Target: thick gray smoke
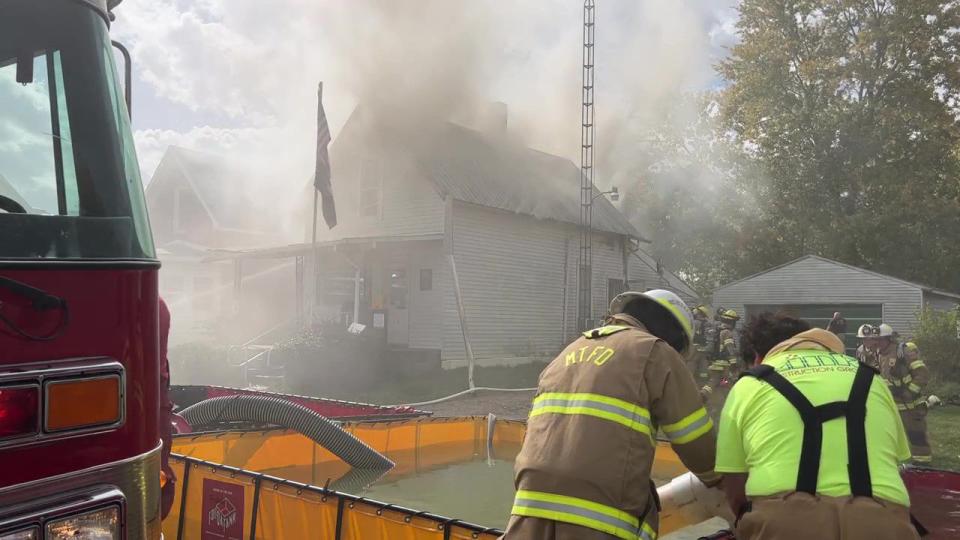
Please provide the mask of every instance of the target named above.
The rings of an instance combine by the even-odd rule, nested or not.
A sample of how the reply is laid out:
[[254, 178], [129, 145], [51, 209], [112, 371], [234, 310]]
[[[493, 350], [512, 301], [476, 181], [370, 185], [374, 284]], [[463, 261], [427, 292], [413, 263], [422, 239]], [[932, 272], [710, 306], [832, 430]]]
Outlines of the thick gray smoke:
[[[169, 144], [218, 153], [250, 174], [236, 180], [236, 189], [247, 190], [252, 198], [287, 207], [301, 204], [313, 166], [315, 148], [316, 83], [324, 80], [324, 101], [334, 138], [357, 105], [378, 126], [428, 138], [430, 126], [449, 120], [476, 127], [483, 125], [490, 102], [506, 102], [510, 126], [502, 144], [535, 148], [579, 162], [582, 3], [568, 0], [527, 0], [507, 3], [493, 0], [287, 0], [279, 4], [252, 0], [168, 0], [157, 2], [125, 2], [118, 11], [115, 33], [133, 49], [138, 83], [134, 114], [138, 129], [136, 138], [146, 181]], [[597, 11], [597, 184], [604, 188], [616, 182], [625, 191], [652, 163], [644, 149], [654, 127], [688, 122], [690, 114], [666, 114], [680, 94], [705, 90], [715, 84], [712, 66], [732, 38], [733, 12], [714, 0], [667, 2], [659, 0], [599, 0]], [[302, 222], [277, 222], [291, 241], [302, 241]], [[564, 186], [549, 183], [544, 189], [560, 189]], [[538, 213], [533, 196], [531, 212]]]

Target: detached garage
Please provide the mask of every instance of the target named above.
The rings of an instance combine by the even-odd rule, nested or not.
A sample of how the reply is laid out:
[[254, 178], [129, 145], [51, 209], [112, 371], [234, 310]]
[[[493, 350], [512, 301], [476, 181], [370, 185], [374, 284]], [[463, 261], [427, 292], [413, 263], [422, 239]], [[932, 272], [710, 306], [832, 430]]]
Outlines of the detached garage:
[[862, 324], [887, 322], [899, 333], [909, 335], [914, 327], [917, 315], [923, 307], [947, 310], [955, 308], [960, 301], [960, 295], [903, 280], [816, 256], [810, 255], [720, 287], [713, 294], [713, 305], [736, 310], [747, 317], [765, 311], [784, 311], [805, 320], [817, 327], [825, 327], [834, 312], [839, 311], [847, 321], [849, 333], [843, 337], [848, 348], [856, 348], [856, 329]]

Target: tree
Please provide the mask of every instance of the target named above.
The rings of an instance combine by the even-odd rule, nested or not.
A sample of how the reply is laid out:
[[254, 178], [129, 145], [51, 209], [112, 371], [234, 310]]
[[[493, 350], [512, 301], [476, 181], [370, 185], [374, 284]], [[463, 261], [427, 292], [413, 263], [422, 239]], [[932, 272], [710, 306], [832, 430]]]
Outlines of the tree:
[[757, 271], [811, 252], [901, 277], [960, 291], [960, 251], [956, 244], [960, 234], [960, 129], [960, 32], [959, 3], [925, 0], [742, 0], [738, 25], [741, 41], [717, 68], [727, 83], [720, 95], [720, 131], [731, 134], [746, 160], [761, 173], [736, 177], [736, 190], [753, 199], [753, 211], [736, 225], [738, 240], [750, 242], [756, 249], [748, 250], [735, 273]]
[[739, 276], [742, 243], [738, 242], [738, 233], [744, 226], [738, 219], [745, 211], [745, 198], [738, 194], [732, 179], [749, 173], [735, 148], [718, 132], [716, 96], [682, 95], [654, 116], [618, 134], [625, 152], [611, 157], [609, 166], [618, 170], [613, 180], [623, 191], [623, 212], [652, 240], [652, 245], [644, 248], [706, 297], [716, 286]]

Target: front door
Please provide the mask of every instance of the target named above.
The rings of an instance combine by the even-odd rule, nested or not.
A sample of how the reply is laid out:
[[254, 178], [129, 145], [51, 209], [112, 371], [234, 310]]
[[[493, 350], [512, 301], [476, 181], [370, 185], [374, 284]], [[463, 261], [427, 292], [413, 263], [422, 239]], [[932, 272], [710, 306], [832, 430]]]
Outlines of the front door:
[[407, 346], [409, 342], [409, 274], [404, 266], [391, 267], [388, 273], [389, 285], [389, 291], [387, 321], [387, 338], [389, 344]]

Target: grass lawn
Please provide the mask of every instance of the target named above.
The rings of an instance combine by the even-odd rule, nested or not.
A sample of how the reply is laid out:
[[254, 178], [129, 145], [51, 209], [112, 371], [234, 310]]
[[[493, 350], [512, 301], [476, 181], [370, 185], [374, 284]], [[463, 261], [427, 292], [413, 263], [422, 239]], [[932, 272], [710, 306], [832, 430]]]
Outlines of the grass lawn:
[[932, 467], [960, 471], [960, 407], [948, 405], [931, 410], [927, 416], [928, 424], [928, 436], [932, 444], [934, 458]]
[[[441, 370], [412, 377], [397, 378], [359, 392], [329, 392], [320, 397], [381, 404], [395, 404], [427, 401], [446, 396], [467, 389], [467, 368], [459, 368], [450, 370]], [[539, 375], [546, 363], [536, 362], [513, 367], [476, 367], [474, 373], [475, 385], [479, 387], [506, 388], [523, 388], [536, 387]]]

